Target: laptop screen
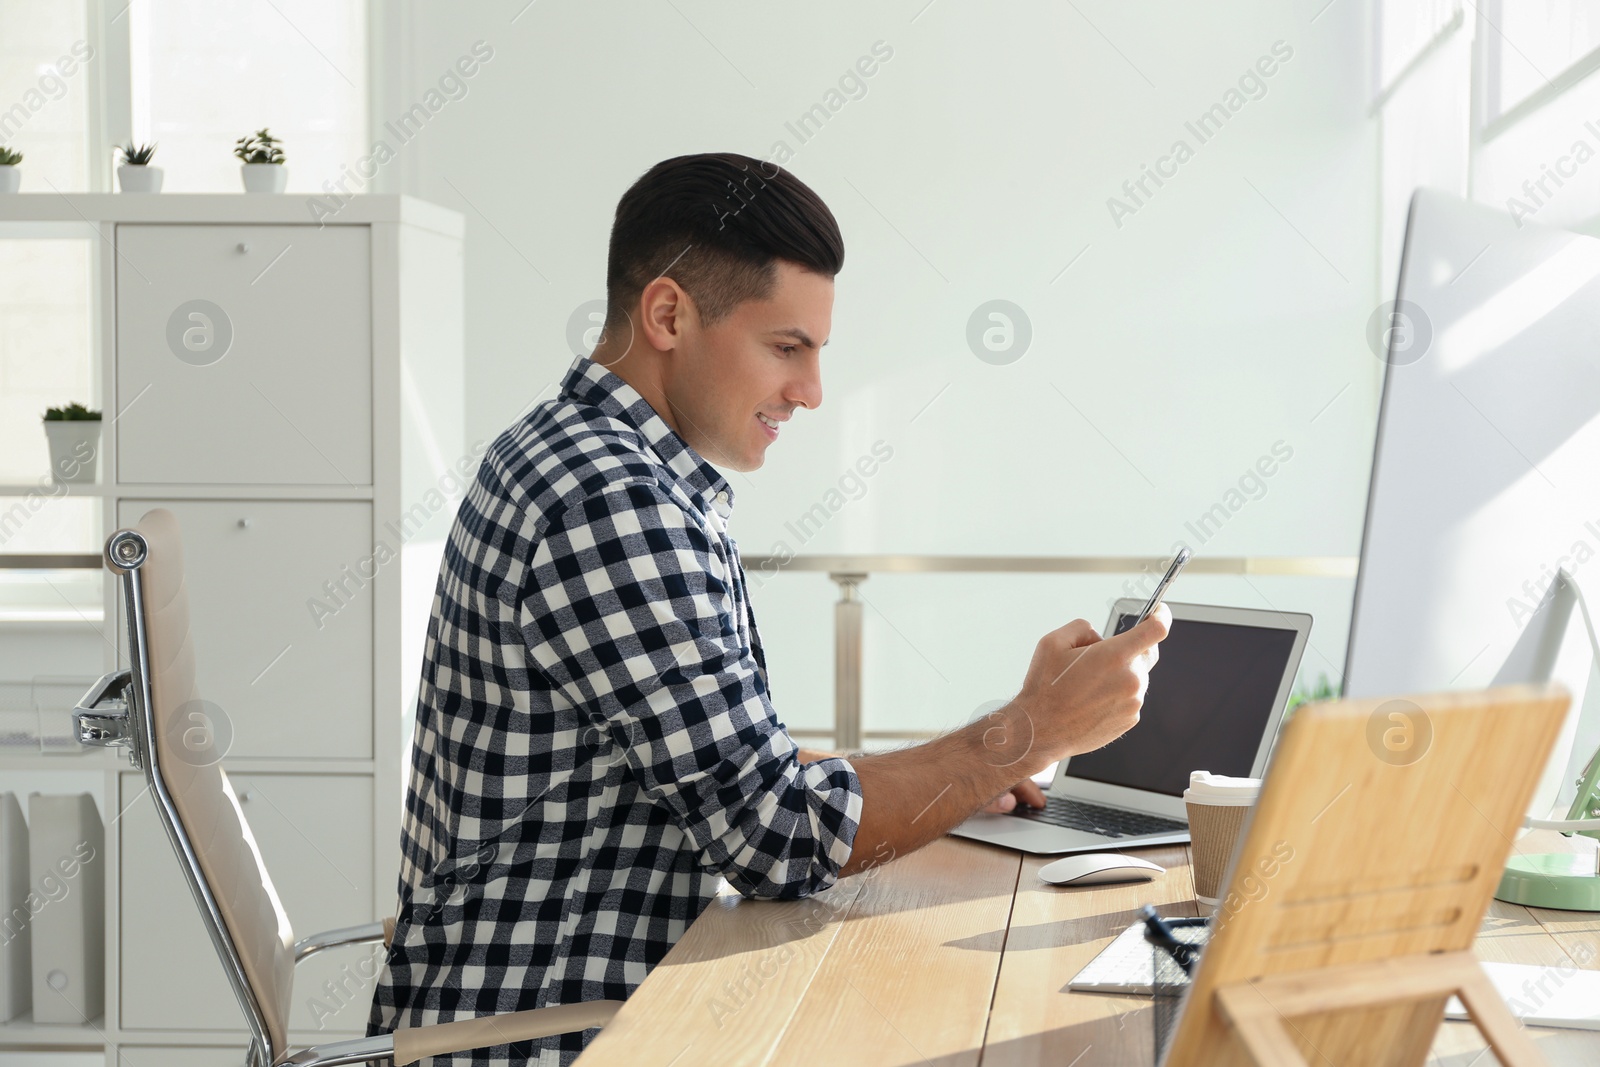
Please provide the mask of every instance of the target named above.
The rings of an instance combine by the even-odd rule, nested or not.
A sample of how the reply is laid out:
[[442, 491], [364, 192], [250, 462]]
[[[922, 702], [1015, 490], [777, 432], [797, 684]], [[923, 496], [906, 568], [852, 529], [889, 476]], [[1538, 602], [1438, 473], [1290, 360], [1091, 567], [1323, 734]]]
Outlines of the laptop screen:
[[[1249, 776], [1296, 640], [1295, 630], [1184, 619], [1175, 621], [1151, 673], [1139, 723], [1103, 749], [1070, 757], [1067, 772], [1071, 777], [1181, 797], [1194, 770], [1239, 777]], [[1136, 616], [1120, 614], [1115, 632], [1123, 632]]]

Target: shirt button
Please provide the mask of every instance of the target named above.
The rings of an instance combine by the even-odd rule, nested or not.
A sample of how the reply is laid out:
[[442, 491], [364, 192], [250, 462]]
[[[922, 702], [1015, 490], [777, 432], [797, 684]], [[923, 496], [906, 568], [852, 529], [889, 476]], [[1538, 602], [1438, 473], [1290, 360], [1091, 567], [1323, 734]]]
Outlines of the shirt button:
[[728, 502], [728, 495], [726, 491], [720, 491], [715, 495], [715, 500], [719, 503], [726, 505]]

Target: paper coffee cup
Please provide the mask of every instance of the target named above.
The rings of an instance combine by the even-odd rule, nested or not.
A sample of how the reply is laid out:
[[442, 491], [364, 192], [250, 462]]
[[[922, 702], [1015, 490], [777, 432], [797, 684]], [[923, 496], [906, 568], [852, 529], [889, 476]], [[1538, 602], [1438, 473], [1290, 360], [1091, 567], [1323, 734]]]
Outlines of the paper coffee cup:
[[1260, 779], [1230, 777], [1195, 770], [1184, 795], [1191, 835], [1192, 875], [1197, 902], [1213, 907], [1218, 904], [1223, 888], [1221, 884], [1247, 814], [1259, 795]]

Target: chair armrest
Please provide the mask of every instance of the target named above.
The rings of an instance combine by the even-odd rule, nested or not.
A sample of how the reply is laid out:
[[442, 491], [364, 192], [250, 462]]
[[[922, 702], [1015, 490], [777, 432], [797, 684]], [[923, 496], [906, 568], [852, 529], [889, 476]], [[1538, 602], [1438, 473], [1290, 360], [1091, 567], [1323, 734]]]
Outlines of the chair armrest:
[[[80, 744], [103, 747], [123, 747], [136, 750], [138, 742], [130, 716], [127, 690], [131, 682], [131, 668], [104, 674], [80, 700], [74, 711], [75, 732]], [[138, 767], [143, 765], [136, 759], [133, 764]]]
[[605, 1026], [623, 1005], [624, 1001], [602, 1000], [552, 1006], [505, 1014], [396, 1030], [393, 1035], [395, 1067], [404, 1067], [420, 1059]]
[[381, 921], [327, 931], [311, 935], [296, 942], [294, 946], [294, 958], [296, 964], [316, 953], [327, 949], [347, 945], [381, 941], [387, 946], [391, 941], [394, 929], [394, 919], [387, 918]]
[[393, 1035], [384, 1034], [377, 1036], [322, 1044], [305, 1049], [281, 1061], [278, 1067], [337, 1067], [341, 1065], [367, 1063], [379, 1060], [387, 1060], [393, 1053]]
[[307, 1048], [281, 1061], [279, 1067], [336, 1067], [392, 1058], [394, 1067], [405, 1067], [419, 1059], [570, 1032], [605, 1025], [622, 1005], [623, 1001], [592, 1001], [412, 1028], [401, 1028], [394, 1033], [319, 1045]]

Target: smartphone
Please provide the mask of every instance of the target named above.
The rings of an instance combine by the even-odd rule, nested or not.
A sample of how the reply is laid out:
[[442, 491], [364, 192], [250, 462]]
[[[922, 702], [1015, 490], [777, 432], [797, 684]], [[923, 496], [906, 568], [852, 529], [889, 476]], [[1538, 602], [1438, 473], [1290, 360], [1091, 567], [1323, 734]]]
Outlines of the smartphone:
[[1183, 547], [1178, 550], [1152, 595], [1134, 619], [1123, 629], [1129, 629], [1137, 625], [1150, 615], [1160, 603], [1164, 594], [1191, 557], [1192, 553], [1189, 548]]

